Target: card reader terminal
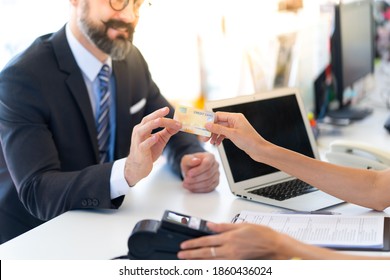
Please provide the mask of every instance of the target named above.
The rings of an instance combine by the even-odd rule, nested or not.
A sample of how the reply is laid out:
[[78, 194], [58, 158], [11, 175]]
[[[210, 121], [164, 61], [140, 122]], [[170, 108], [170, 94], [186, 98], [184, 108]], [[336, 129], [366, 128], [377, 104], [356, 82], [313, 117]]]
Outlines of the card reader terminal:
[[152, 220], [140, 220], [135, 226], [128, 240], [128, 255], [129, 259], [177, 259], [177, 253], [180, 249], [180, 243], [186, 240], [206, 235], [214, 234], [206, 225], [207, 221], [203, 220], [199, 218], [182, 214], [172, 211], [166, 210], [161, 220], [162, 221]]

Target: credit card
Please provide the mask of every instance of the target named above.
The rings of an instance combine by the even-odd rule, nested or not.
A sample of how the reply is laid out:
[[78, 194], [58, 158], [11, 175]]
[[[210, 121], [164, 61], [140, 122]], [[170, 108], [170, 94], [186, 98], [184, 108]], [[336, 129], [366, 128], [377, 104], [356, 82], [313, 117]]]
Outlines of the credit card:
[[190, 107], [180, 105], [176, 107], [174, 115], [174, 119], [182, 123], [182, 127], [181, 131], [189, 133], [196, 134], [202, 136], [210, 137], [211, 133], [205, 128], [205, 124], [209, 122], [214, 122], [214, 113], [197, 109]]

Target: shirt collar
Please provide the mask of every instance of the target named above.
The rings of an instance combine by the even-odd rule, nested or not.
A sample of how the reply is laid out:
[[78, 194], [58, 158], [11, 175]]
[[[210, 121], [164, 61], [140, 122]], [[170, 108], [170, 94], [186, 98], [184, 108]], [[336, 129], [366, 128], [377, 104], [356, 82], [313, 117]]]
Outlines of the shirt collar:
[[[80, 43], [73, 34], [70, 28], [68, 23], [66, 26], [66, 36], [72, 52], [74, 56], [77, 63], [84, 74], [90, 81], [94, 81], [104, 63], [101, 62], [86, 49]], [[109, 56], [105, 63], [112, 69], [112, 60]]]

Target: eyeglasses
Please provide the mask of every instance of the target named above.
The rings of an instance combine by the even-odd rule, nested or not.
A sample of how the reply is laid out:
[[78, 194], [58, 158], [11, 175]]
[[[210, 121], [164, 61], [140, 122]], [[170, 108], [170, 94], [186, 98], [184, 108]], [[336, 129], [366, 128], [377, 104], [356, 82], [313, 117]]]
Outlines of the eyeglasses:
[[[130, 1], [131, 0], [109, 0], [110, 5], [113, 10], [117, 11], [121, 11], [125, 9], [128, 5]], [[142, 0], [134, 0], [133, 9], [134, 13], [138, 18], [141, 5], [142, 5], [144, 1]], [[150, 6], [151, 5], [150, 1], [145, 1], [149, 4], [147, 5]]]

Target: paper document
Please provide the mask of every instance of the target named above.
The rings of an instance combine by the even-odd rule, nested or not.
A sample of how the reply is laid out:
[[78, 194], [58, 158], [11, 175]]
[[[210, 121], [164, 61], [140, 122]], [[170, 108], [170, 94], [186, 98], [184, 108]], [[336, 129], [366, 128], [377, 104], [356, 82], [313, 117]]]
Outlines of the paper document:
[[234, 223], [253, 223], [268, 226], [279, 232], [287, 234], [303, 242], [324, 247], [341, 248], [383, 248], [384, 244], [384, 217], [372, 216], [354, 216], [332, 215], [316, 215], [286, 214], [264, 213], [245, 211], [241, 211], [233, 220]]

